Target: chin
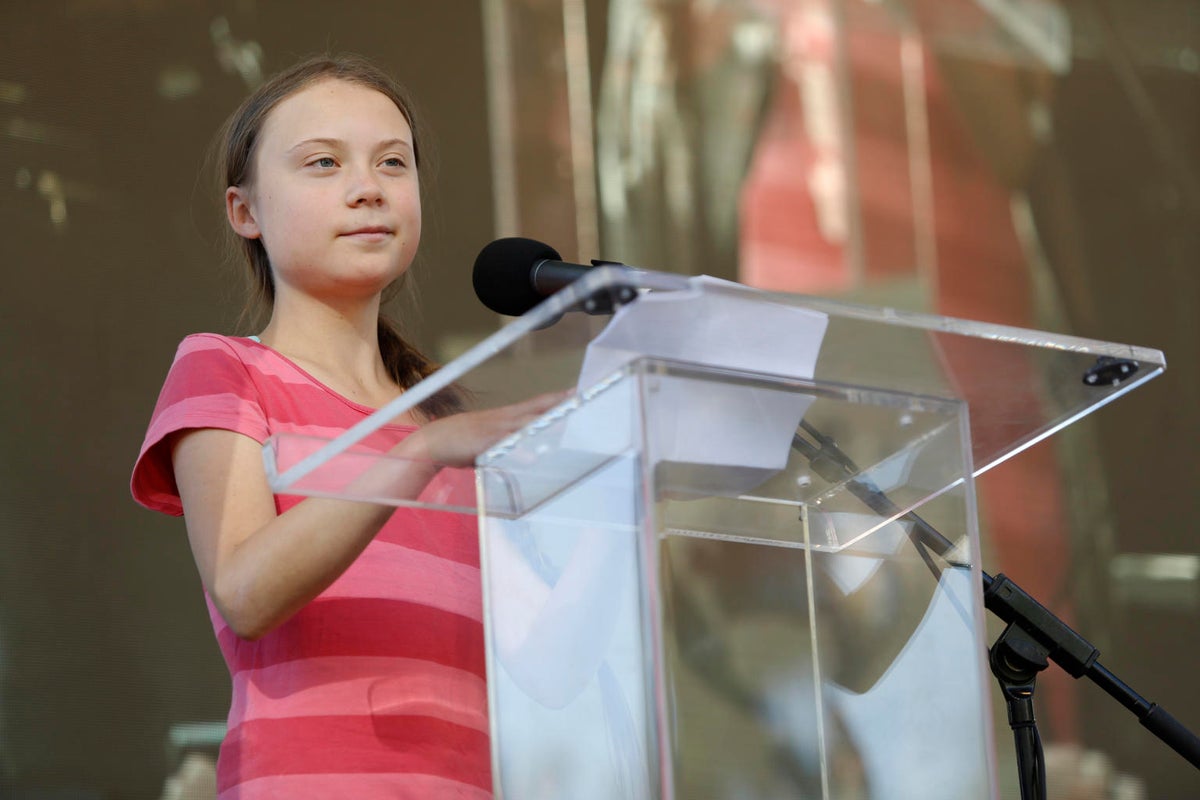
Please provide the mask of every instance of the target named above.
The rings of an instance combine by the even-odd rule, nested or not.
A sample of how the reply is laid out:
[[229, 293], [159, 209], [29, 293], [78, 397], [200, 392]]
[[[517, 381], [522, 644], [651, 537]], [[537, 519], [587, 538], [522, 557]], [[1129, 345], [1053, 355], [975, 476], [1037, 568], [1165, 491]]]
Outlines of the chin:
[[354, 285], [366, 289], [382, 290], [407, 274], [409, 268], [409, 264], [397, 265], [393, 260], [389, 263], [359, 265], [343, 276], [341, 282]]

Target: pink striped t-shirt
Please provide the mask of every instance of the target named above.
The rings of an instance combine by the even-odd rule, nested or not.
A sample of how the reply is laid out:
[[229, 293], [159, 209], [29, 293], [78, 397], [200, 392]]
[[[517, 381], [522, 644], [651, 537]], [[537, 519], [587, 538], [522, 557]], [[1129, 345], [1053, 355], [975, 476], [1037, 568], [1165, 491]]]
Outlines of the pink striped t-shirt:
[[[272, 798], [491, 798], [477, 526], [472, 516], [400, 508], [344, 574], [293, 617], [257, 641], [242, 640], [231, 631], [205, 594], [218, 643], [232, 677], [232, 701], [218, 763], [220, 800]], [[183, 513], [172, 470], [168, 436], [184, 429], [213, 428], [235, 431], [261, 443], [274, 433], [300, 433], [329, 437], [363, 419], [373, 410], [338, 395], [282, 355], [250, 339], [196, 333], [182, 341], [156, 405], [132, 478], [133, 497], [148, 508], [176, 515]], [[367, 446], [385, 451], [414, 430], [410, 426], [388, 425], [368, 439]], [[280, 514], [303, 499], [280, 494], [274, 500]]]

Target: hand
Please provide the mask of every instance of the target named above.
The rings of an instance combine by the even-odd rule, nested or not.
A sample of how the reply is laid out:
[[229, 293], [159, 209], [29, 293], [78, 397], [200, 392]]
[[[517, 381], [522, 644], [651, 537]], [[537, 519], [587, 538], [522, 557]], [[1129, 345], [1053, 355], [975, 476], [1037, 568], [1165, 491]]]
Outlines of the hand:
[[472, 467], [477, 456], [495, 443], [528, 425], [547, 411], [571, 395], [570, 391], [540, 395], [520, 403], [487, 410], [460, 413], [431, 422], [408, 437], [396, 451], [398, 455], [430, 461], [442, 465], [456, 467]]

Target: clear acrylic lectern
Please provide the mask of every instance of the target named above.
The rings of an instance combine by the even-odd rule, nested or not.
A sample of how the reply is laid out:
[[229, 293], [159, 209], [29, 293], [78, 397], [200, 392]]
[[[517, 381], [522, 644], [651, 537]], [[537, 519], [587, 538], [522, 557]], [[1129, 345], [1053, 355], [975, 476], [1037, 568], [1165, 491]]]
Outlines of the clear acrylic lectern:
[[[264, 454], [274, 490], [479, 514], [495, 791], [498, 797], [520, 800], [847, 797], [994, 797], [993, 745], [973, 476], [1163, 371], [1164, 357], [1155, 350], [760, 291], [730, 283], [600, 267], [463, 355], [360, 425], [331, 441], [292, 436], [271, 439]], [[394, 496], [379, 478], [398, 460], [363, 445], [371, 431], [454, 383], [485, 408], [574, 387], [568, 400], [480, 457], [474, 470], [443, 469], [418, 498]], [[918, 518], [942, 535], [938, 543], [915, 535]], [[616, 316], [580, 312], [616, 304]]]

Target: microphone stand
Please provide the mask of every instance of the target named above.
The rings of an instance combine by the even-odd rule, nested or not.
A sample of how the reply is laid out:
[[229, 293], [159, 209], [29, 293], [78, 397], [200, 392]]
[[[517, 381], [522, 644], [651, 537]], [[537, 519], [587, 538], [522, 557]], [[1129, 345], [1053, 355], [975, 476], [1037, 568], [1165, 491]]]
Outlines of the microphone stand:
[[[989, 663], [1007, 703], [1009, 724], [1014, 736], [1022, 800], [1046, 800], [1046, 781], [1044, 757], [1033, 708], [1036, 677], [1052, 660], [1074, 678], [1087, 677], [1136, 716], [1143, 726], [1200, 770], [1200, 739], [1158, 704], [1150, 703], [1099, 663], [1099, 651], [1009, 578], [982, 572], [984, 606], [1008, 625], [989, 650]], [[941, 573], [929, 551], [956, 566], [967, 566], [950, 560], [954, 544], [914, 512], [905, 512], [871, 481], [860, 476], [860, 470], [834, 441], [804, 420], [791, 445], [807, 459], [815, 472], [831, 484], [845, 483], [847, 489], [876, 514], [912, 523], [907, 535], [937, 579]]]

